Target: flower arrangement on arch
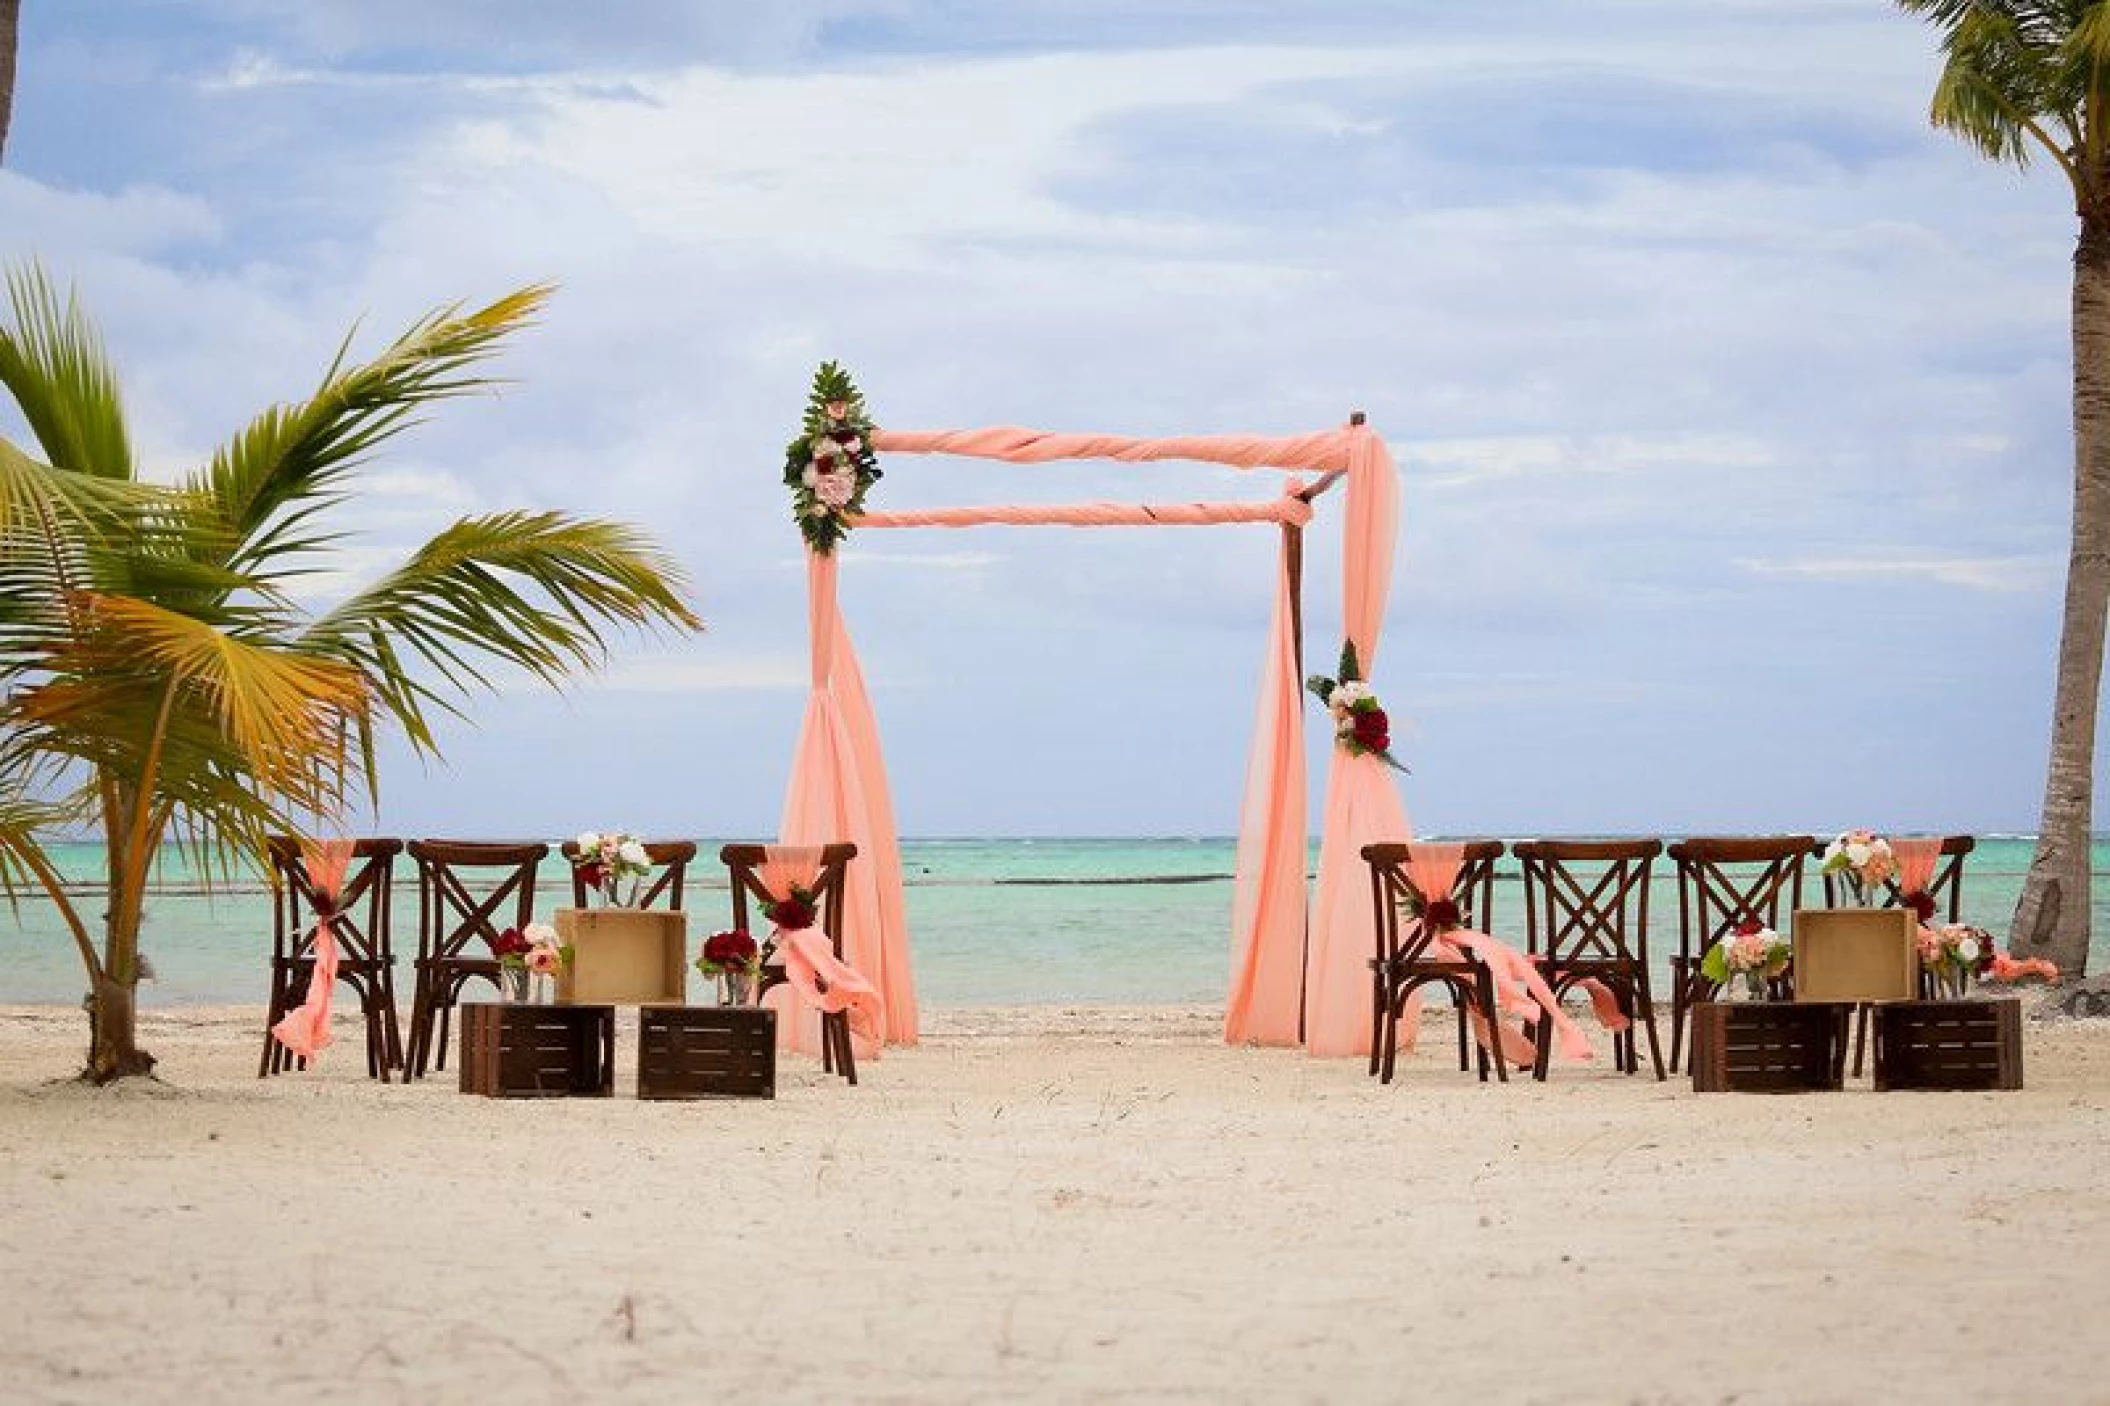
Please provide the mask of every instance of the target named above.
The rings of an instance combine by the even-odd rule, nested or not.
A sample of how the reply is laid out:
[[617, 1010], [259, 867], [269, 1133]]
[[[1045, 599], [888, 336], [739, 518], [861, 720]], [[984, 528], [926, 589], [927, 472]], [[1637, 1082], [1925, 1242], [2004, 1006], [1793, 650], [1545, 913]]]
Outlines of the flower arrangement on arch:
[[1306, 688], [1324, 703], [1335, 721], [1336, 744], [1355, 756], [1369, 755], [1402, 772], [1409, 770], [1390, 754], [1389, 717], [1362, 676], [1353, 641], [1345, 641], [1340, 658], [1336, 677], [1314, 675], [1306, 680]]
[[783, 479], [792, 494], [794, 514], [807, 545], [817, 554], [828, 555], [849, 531], [848, 518], [862, 511], [867, 492], [882, 475], [871, 441], [873, 429], [861, 394], [848, 372], [831, 360], [817, 369], [799, 434], [788, 444]]
[[[1825, 875], [1844, 873], [1855, 895], [1864, 904], [1874, 904], [1883, 884], [1896, 875], [1898, 867], [1890, 842], [1878, 833], [1865, 829], [1843, 831], [1827, 844], [1819, 871]], [[1928, 913], [1920, 921], [1931, 915], [1931, 900]]]
[[[652, 862], [644, 843], [626, 832], [600, 832], [589, 830], [580, 833], [573, 842], [576, 851], [571, 861], [583, 886], [589, 891], [600, 894], [606, 906], [636, 906], [644, 879], [653, 872]], [[627, 896], [623, 885], [628, 880]]]
[[1776, 931], [1751, 918], [1745, 918], [1707, 950], [1701, 961], [1701, 973], [1709, 982], [1726, 986], [1741, 976], [1753, 996], [1763, 996], [1766, 981], [1783, 975], [1792, 957], [1792, 945]]

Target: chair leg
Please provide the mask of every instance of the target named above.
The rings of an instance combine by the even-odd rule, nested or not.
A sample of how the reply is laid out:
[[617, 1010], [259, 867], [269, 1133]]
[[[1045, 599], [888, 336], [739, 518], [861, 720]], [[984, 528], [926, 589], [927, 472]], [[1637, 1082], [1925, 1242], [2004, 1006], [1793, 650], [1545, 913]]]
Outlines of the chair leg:
[[[1473, 998], [1453, 985], [1452, 990], [1457, 1027], [1456, 1034], [1460, 1071], [1466, 1071], [1474, 1067], [1469, 1062], [1471, 1042], [1469, 1028], [1469, 1019]], [[1479, 1065], [1481, 1077], [1486, 1078], [1484, 1058]]]
[[1368, 1073], [1372, 1076], [1379, 1075], [1381, 1064], [1381, 1048], [1388, 1004], [1388, 985], [1382, 972], [1373, 965], [1372, 986], [1372, 1017], [1370, 1055]]
[[1862, 1076], [1865, 1047], [1868, 1028], [1870, 1007], [1865, 1003], [1855, 1006], [1855, 1034], [1852, 1076], [1858, 1078]]
[[833, 1066], [853, 1088], [858, 1083], [847, 1015], [841, 1011], [823, 1015], [823, 1047], [825, 1052], [832, 1043], [835, 1053]]
[[429, 974], [422, 966], [416, 974], [409, 1030], [409, 1042], [405, 1057], [404, 1078], [406, 1083], [425, 1076], [427, 1069], [431, 997]]
[[398, 1018], [398, 997], [393, 983], [392, 963], [382, 969], [381, 981], [386, 1039], [386, 1067], [402, 1070], [406, 1064], [404, 1045]]
[[1391, 1084], [1395, 1073], [1398, 1044], [1398, 1024], [1406, 993], [1393, 985], [1388, 985], [1385, 1010], [1386, 1017], [1383, 1036], [1383, 1054], [1380, 1077], [1380, 1083]]
[[1674, 1073], [1679, 1066], [1689, 1006], [1692, 1001], [1691, 982], [1687, 959], [1681, 956], [1670, 958], [1673, 982], [1672, 997], [1672, 1028], [1668, 1066]]
[[1664, 1082], [1667, 1078], [1664, 1057], [1659, 1044], [1653, 996], [1647, 974], [1643, 970], [1638, 987], [1638, 1003], [1642, 1020], [1645, 1022], [1650, 1046], [1653, 1066], [1658, 1082]]
[[284, 1015], [283, 1002], [282, 975], [274, 965], [270, 992], [267, 1001], [267, 1012], [264, 1024], [263, 1047], [260, 1056], [258, 1075], [260, 1079], [276, 1073], [274, 1056], [279, 1044], [271, 1031]]

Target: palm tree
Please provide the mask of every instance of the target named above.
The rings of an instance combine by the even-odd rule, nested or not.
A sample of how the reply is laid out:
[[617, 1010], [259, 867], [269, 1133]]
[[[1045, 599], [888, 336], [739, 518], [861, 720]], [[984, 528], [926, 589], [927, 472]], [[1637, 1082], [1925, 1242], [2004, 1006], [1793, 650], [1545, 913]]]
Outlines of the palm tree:
[[2073, 517], [2046, 786], [2036, 848], [2015, 915], [2012, 942], [2018, 954], [2050, 957], [2065, 974], [2084, 973], [2090, 940], [2092, 792], [2095, 732], [2110, 594], [2110, 0], [1897, 0], [1901, 8], [1940, 29], [1946, 61], [1932, 100], [1931, 120], [1974, 145], [1988, 158], [2025, 168], [2033, 157], [2047, 157], [2071, 184], [2079, 223], [2072, 289], [2073, 410], [2076, 448]]
[[13, 103], [18, 45], [19, 19], [21, 0], [0, 0], [0, 161], [4, 159]]
[[[451, 307], [426, 316], [372, 361], [348, 366], [342, 349], [311, 398], [266, 410], [181, 483], [162, 487], [140, 480], [110, 363], [80, 308], [31, 267], [9, 274], [10, 325], [0, 327], [0, 375], [43, 457], [0, 439], [0, 880], [45, 892], [77, 947], [89, 980], [90, 1048], [84, 1076], [99, 1082], [152, 1071], [154, 1059], [136, 1043], [135, 1003], [142, 905], [152, 864], [166, 838], [190, 846], [205, 873], [223, 875], [277, 831], [317, 832], [376, 789], [376, 730], [393, 723], [421, 753], [434, 752], [434, 713], [459, 711], [497, 662], [552, 682], [602, 661], [608, 627], [697, 629], [677, 567], [642, 535], [619, 524], [520, 510], [466, 518], [440, 532], [399, 567], [320, 614], [303, 613], [288, 588], [325, 567], [342, 536], [326, 524], [348, 495], [350, 472], [434, 403], [487, 386], [472, 370], [541, 307], [547, 290], [530, 287], [474, 312]], [[85, 828], [99, 834], [108, 852], [106, 908], [95, 931], [54, 868], [40, 836]]]

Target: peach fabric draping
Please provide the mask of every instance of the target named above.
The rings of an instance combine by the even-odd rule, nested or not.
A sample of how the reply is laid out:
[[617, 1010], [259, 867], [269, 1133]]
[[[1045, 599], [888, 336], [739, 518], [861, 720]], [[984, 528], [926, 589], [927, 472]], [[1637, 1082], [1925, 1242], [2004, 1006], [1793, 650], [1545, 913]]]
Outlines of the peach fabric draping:
[[1296, 470], [1331, 470], [1349, 467], [1356, 438], [1373, 438], [1360, 426], [1293, 437], [1274, 438], [1227, 435], [1142, 438], [1096, 434], [1047, 432], [1013, 425], [975, 429], [931, 431], [874, 430], [869, 439], [877, 452], [951, 454], [1032, 463], [1078, 458], [1102, 458], [1128, 462], [1183, 460], [1218, 463], [1241, 468], [1272, 468]]
[[1897, 882], [1899, 890], [1909, 900], [1914, 894], [1925, 894], [1939, 860], [1942, 841], [1937, 837], [1906, 837], [1891, 840], [1891, 849], [1898, 866]]
[[[1356, 755], [1337, 745], [1330, 748], [1328, 791], [1306, 973], [1305, 1039], [1308, 1052], [1321, 1057], [1368, 1054], [1371, 1034], [1369, 1017], [1367, 877], [1359, 853], [1365, 844], [1411, 836], [1411, 829], [1390, 768], [1373, 755]], [[1343, 431], [1349, 446], [1344, 544], [1343, 626], [1356, 649], [1364, 678], [1374, 678], [1399, 518], [1399, 486], [1393, 462], [1382, 440], [1362, 426]]]
[[[848, 1010], [853, 1036], [860, 1037], [854, 1044], [875, 1048], [882, 1036], [884, 1018], [879, 990], [851, 965], [837, 958], [827, 935], [816, 925], [792, 930], [776, 924], [772, 937], [786, 977], [786, 985], [804, 1011], [778, 1004], [780, 1044], [787, 1025], [813, 1026], [813, 1051], [818, 1051], [818, 1013]], [[755, 876], [775, 902], [790, 898], [795, 888], [811, 887], [824, 853], [820, 845], [767, 846]]]
[[[1306, 760], [1302, 728], [1303, 691], [1299, 673], [1289, 541], [1285, 536], [1277, 571], [1277, 590], [1267, 640], [1243, 800], [1234, 889], [1231, 971], [1226, 1003], [1225, 1036], [1227, 1043], [1293, 1047], [1300, 1039], [1308, 896], [1306, 878], [1308, 851]], [[1302, 486], [1293, 478], [1288, 493], [1295, 495]]]
[[316, 933], [313, 950], [314, 962], [303, 1004], [283, 1017], [271, 1030], [280, 1043], [303, 1059], [311, 1059], [334, 1041], [329, 1029], [333, 996], [340, 960], [332, 924], [354, 846], [352, 839], [344, 838], [303, 843], [301, 859], [309, 881], [323, 907], [316, 915]]
[[[1549, 1024], [1558, 1037], [1557, 1050], [1566, 1059], [1589, 1060], [1594, 1054], [1580, 1027], [1564, 1013], [1539, 969], [1526, 954], [1484, 932], [1459, 926], [1436, 936], [1435, 945], [1443, 960], [1456, 960], [1468, 952], [1488, 966], [1494, 979], [1498, 1008], [1544, 1031]], [[1464, 851], [1463, 843], [1409, 843], [1406, 875], [1427, 902], [1450, 899]], [[1471, 1017], [1477, 1040], [1485, 1048], [1498, 1037], [1501, 1056], [1514, 1065], [1527, 1066], [1534, 1062], [1537, 1044], [1520, 1028], [1503, 1025], [1491, 1035], [1477, 1010]], [[1402, 1043], [1410, 1052], [1418, 1039], [1420, 992], [1410, 995], [1403, 1021]]]
[[[910, 961], [899, 844], [876, 721], [855, 653], [836, 603], [836, 558], [808, 551], [811, 688], [782, 813], [779, 840], [788, 847], [850, 841], [859, 847], [845, 877], [843, 955], [881, 997], [872, 1041], [910, 1046], [918, 1041], [919, 1016]], [[820, 1051], [818, 1018], [810, 1017], [779, 1019], [779, 1044], [813, 1053]], [[876, 1055], [876, 1049], [859, 1049], [860, 1056]]]
[[1170, 504], [1097, 503], [1066, 505], [999, 505], [877, 512], [850, 517], [847, 523], [855, 528], [956, 527], [987, 525], [1143, 526], [1213, 525], [1264, 522], [1303, 524], [1311, 521], [1312, 507], [1292, 494], [1270, 501]]

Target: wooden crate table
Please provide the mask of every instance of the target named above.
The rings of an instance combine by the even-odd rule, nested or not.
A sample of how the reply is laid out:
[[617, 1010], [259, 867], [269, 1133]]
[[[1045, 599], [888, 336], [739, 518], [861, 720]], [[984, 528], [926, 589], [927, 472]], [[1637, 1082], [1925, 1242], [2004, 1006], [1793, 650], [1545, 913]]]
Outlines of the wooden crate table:
[[1874, 1007], [1874, 1087], [1879, 1090], [2018, 1090], [2023, 1084], [2020, 1002], [2013, 997], [2002, 998], [1891, 1002]]
[[521, 1098], [582, 1096], [607, 1098], [613, 1091], [615, 1021], [613, 1005], [552, 1005], [472, 1003], [461, 1005], [460, 1092], [494, 1097]]
[[1692, 1007], [1692, 1041], [1689, 1065], [1695, 1092], [1763, 1092], [1774, 1093], [1841, 1090], [1851, 1002], [1751, 1002], [1699, 1002]]
[[636, 1095], [641, 1099], [692, 1099], [714, 1097], [774, 1098], [776, 1055], [776, 1011], [748, 1006], [685, 1006], [647, 1005], [640, 1008]]

